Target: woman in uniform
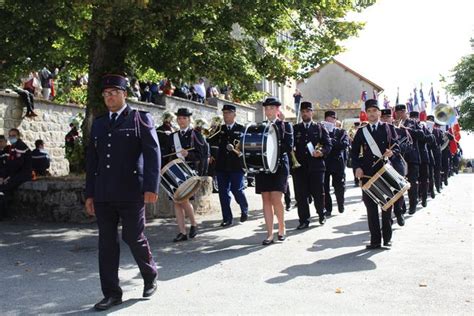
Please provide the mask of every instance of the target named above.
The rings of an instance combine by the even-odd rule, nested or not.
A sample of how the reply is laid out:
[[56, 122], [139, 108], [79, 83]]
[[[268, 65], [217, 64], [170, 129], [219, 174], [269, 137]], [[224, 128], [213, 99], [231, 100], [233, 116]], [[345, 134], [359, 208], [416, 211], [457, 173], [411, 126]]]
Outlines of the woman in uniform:
[[275, 124], [279, 135], [279, 145], [280, 149], [279, 166], [275, 173], [258, 173], [256, 176], [256, 193], [262, 195], [263, 209], [267, 232], [267, 237], [262, 243], [264, 246], [274, 243], [273, 228], [274, 215], [276, 215], [278, 220], [278, 240], [284, 242], [285, 238], [284, 206], [281, 198], [287, 189], [289, 172], [289, 155], [293, 146], [293, 130], [291, 124], [283, 121], [278, 118], [281, 104], [279, 100], [273, 97], [269, 97], [263, 102], [264, 111], [267, 121], [265, 122]]
[[[190, 126], [192, 113], [186, 108], [179, 108], [176, 114], [179, 130], [170, 135], [170, 143], [171, 145], [170, 152], [176, 152], [177, 156], [185, 160], [187, 164], [201, 176], [205, 175], [207, 171], [208, 150], [208, 146], [201, 133], [197, 131]], [[193, 206], [188, 199], [181, 202], [174, 202], [176, 221], [179, 229], [179, 233], [173, 241], [176, 242], [184, 241], [190, 238], [194, 238], [197, 234], [197, 223], [195, 219]], [[191, 225], [188, 236], [186, 229], [185, 220], [186, 216], [190, 219]]]

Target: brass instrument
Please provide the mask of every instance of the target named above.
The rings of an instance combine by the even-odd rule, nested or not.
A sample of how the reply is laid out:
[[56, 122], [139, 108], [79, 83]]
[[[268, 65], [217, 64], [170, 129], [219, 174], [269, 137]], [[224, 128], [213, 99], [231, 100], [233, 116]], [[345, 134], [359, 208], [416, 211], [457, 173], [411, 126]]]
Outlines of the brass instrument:
[[439, 125], [451, 125], [455, 120], [457, 114], [453, 107], [447, 104], [441, 104], [443, 103], [437, 104], [433, 114], [435, 122]]
[[235, 141], [234, 139], [234, 144], [227, 144], [226, 149], [233, 152], [239, 157], [241, 157], [243, 155], [241, 151], [240, 150], [240, 141], [236, 139]]
[[301, 165], [298, 161], [296, 157], [295, 152], [293, 149], [290, 154], [290, 156], [292, 160], [292, 169], [295, 169], [301, 167]]
[[208, 140], [214, 137], [220, 133], [222, 128], [222, 119], [218, 116], [216, 116], [212, 118], [211, 125], [209, 129], [203, 128], [202, 131], [203, 136]]

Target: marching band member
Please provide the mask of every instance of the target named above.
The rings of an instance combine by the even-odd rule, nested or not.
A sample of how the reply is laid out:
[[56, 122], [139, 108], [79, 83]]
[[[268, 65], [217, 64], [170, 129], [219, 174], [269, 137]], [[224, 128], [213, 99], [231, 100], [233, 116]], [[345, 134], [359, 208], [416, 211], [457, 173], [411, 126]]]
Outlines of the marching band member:
[[422, 136], [418, 140], [418, 146], [420, 155], [419, 176], [418, 180], [419, 186], [419, 197], [421, 197], [421, 203], [423, 207], [427, 206], [428, 181], [429, 173], [429, 168], [430, 160], [429, 156], [428, 145], [434, 142], [434, 137], [427, 129], [424, 125], [420, 124], [419, 119], [419, 112], [413, 110], [410, 114], [410, 119], [413, 119], [417, 123], [419, 127], [422, 132]]
[[172, 121], [174, 120], [174, 114], [168, 111], [165, 111], [162, 116], [162, 125], [161, 125], [156, 129], [160, 145], [161, 151], [161, 156], [163, 164], [164, 166], [164, 161], [163, 156], [167, 155], [168, 153], [167, 151], [170, 147], [170, 139], [169, 135], [174, 132], [174, 129], [172, 125]]
[[319, 216], [319, 222], [322, 226], [326, 222], [324, 211], [324, 180], [325, 164], [324, 157], [328, 155], [332, 147], [328, 132], [320, 123], [313, 122], [312, 118], [313, 114], [312, 102], [303, 101], [300, 106], [300, 114], [303, 121], [294, 125], [295, 143], [295, 153], [296, 159], [302, 166], [293, 170], [293, 178], [299, 218], [299, 225], [296, 229], [304, 229], [309, 227], [310, 213], [308, 199], [310, 196], [313, 198], [317, 212]]
[[221, 226], [226, 227], [232, 225], [233, 217], [230, 205], [231, 201], [230, 191], [239, 205], [241, 210], [240, 222], [245, 222], [248, 217], [248, 203], [244, 191], [244, 171], [242, 165], [241, 156], [240, 152], [234, 150], [239, 144], [240, 138], [245, 129], [244, 126], [236, 122], [236, 106], [225, 103], [222, 109], [224, 121], [219, 133], [211, 141], [219, 147], [214, 158], [218, 186], [219, 196], [223, 219]]
[[434, 185], [438, 193], [440, 193], [441, 187], [441, 181], [442, 159], [442, 154], [441, 147], [444, 142], [444, 133], [434, 121], [434, 115], [427, 115], [427, 121], [433, 122], [433, 128], [432, 132], [435, 138], [435, 143], [431, 147], [433, 154], [434, 162], [433, 173], [434, 181]]
[[[403, 155], [412, 149], [413, 142], [409, 133], [405, 128], [395, 126], [395, 130], [398, 136], [399, 142], [398, 147], [399, 145], [400, 152], [394, 152], [394, 155], [389, 159], [394, 169], [401, 175], [405, 177], [408, 171], [408, 167], [406, 162], [403, 158]], [[406, 207], [404, 198], [400, 198], [399, 200], [394, 203], [394, 213], [397, 219], [398, 226], [404, 226], [405, 224], [404, 214], [406, 211]], [[393, 118], [391, 109], [381, 109], [381, 121], [389, 124], [393, 124]]]
[[[176, 114], [179, 130], [170, 135], [170, 141], [171, 147], [169, 151], [171, 153], [175, 152], [178, 158], [184, 159], [189, 166], [193, 169], [201, 176], [205, 175], [207, 171], [208, 155], [208, 145], [201, 134], [190, 126], [192, 113], [186, 108], [179, 108]], [[185, 215], [189, 218], [191, 225], [189, 232], [189, 238], [194, 238], [197, 234], [197, 223], [194, 214], [194, 208], [188, 199], [182, 202], [174, 202], [175, 214], [179, 232], [173, 241], [176, 242], [184, 241], [188, 239], [185, 223]]]
[[345, 172], [346, 163], [345, 156], [345, 152], [349, 145], [349, 138], [345, 130], [337, 127], [336, 115], [335, 111], [330, 110], [325, 112], [325, 122], [322, 123], [327, 127], [332, 147], [331, 150], [324, 159], [326, 168], [324, 180], [325, 204], [326, 216], [330, 216], [332, 211], [332, 201], [330, 193], [330, 179], [332, 176], [332, 185], [334, 188], [334, 192], [336, 197], [339, 213], [344, 213]]
[[291, 152], [293, 145], [293, 129], [291, 125], [278, 119], [277, 115], [281, 104], [279, 100], [273, 97], [269, 97], [263, 102], [264, 112], [268, 123], [274, 123], [280, 136], [280, 140], [279, 144], [280, 148], [279, 167], [275, 173], [258, 173], [255, 178], [256, 186], [256, 193], [262, 195], [263, 209], [267, 232], [267, 238], [261, 243], [266, 246], [274, 243], [273, 228], [274, 215], [276, 214], [278, 221], [278, 241], [285, 241], [285, 234], [284, 209], [282, 201], [282, 196], [285, 191], [288, 184], [287, 180], [289, 175], [289, 158], [288, 156]]
[[[356, 177], [362, 180], [364, 185], [383, 165], [383, 159], [378, 159], [382, 157], [391, 158], [398, 150], [397, 145], [390, 149], [393, 144], [397, 144], [397, 135], [393, 126], [379, 121], [381, 113], [377, 101], [371, 98], [365, 102], [365, 106], [368, 118], [368, 124], [364, 127], [358, 129], [354, 138], [352, 150], [353, 168], [356, 169]], [[367, 209], [368, 224], [371, 236], [370, 244], [365, 247], [368, 249], [376, 249], [381, 248], [382, 237], [383, 239], [383, 245], [390, 247], [392, 235], [391, 208], [386, 211], [382, 211], [382, 235], [381, 233], [378, 204], [371, 199], [367, 193], [363, 192], [363, 201]], [[361, 149], [363, 146], [363, 152], [362, 157], [359, 157]]]
[[413, 143], [413, 147], [406, 153], [404, 157], [407, 163], [408, 167], [407, 179], [410, 184], [410, 189], [408, 190], [409, 202], [409, 215], [415, 214], [418, 201], [419, 190], [418, 189], [418, 180], [420, 172], [420, 166], [421, 162], [419, 146], [418, 143], [424, 139], [424, 133], [419, 124], [415, 120], [408, 118], [405, 104], [400, 104], [395, 106], [396, 117], [397, 121], [397, 126], [406, 128], [411, 136]]

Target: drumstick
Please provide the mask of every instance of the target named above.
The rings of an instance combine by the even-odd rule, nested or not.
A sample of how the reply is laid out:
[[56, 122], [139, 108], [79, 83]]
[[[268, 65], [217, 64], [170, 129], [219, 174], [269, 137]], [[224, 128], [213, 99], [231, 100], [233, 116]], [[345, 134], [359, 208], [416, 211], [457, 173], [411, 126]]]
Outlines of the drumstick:
[[[376, 165], [378, 163], [379, 163], [381, 159], [388, 158], [382, 155], [377, 161], [373, 163], [372, 167]], [[395, 143], [393, 144], [387, 149], [392, 150], [392, 148], [396, 145], [398, 144]]]
[[[171, 153], [163, 156], [163, 158], [169, 157], [175, 155], [176, 155], [180, 152], [173, 152], [175, 153]], [[183, 150], [189, 151], [194, 150], [194, 147], [190, 147], [192, 148], [185, 149]]]

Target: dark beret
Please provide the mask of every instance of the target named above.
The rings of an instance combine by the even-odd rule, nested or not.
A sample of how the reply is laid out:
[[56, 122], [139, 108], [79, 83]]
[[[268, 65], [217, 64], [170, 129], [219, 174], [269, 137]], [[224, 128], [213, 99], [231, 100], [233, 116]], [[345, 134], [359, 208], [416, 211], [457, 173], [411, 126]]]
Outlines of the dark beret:
[[120, 75], [114, 74], [107, 74], [102, 77], [102, 90], [109, 88], [114, 88], [126, 91], [127, 86], [127, 82], [126, 78]]
[[331, 117], [336, 118], [336, 112], [332, 110], [329, 110], [325, 112], [324, 116], [325, 118], [327, 117]]
[[428, 121], [434, 121], [434, 115], [428, 115], [427, 118]]
[[225, 110], [229, 111], [236, 112], [236, 106], [229, 104], [224, 104], [222, 110], [223, 111], [227, 111]]
[[417, 111], [412, 111], [411, 113], [410, 111], [409, 117], [412, 118], [419, 118], [419, 112]]
[[306, 110], [304, 109], [313, 110], [313, 107], [311, 102], [307, 101], [302, 101], [304, 102], [301, 102], [300, 106], [300, 110]]
[[374, 99], [370, 99], [366, 101], [365, 102], [365, 106], [366, 110], [370, 108], [377, 108], [379, 111], [380, 109], [378, 105], [378, 101]]
[[177, 112], [174, 114], [177, 116], [186, 116], [188, 117], [192, 115], [192, 111], [191, 113], [188, 108], [179, 108]]
[[392, 114], [392, 113], [391, 109], [382, 109], [381, 111], [381, 115], [384, 116], [388, 116], [386, 115], [391, 116]]
[[266, 98], [262, 105], [265, 106], [281, 106], [281, 103], [277, 98], [273, 97], [270, 97]]
[[395, 106], [395, 111], [405, 111], [406, 109], [406, 105], [404, 104], [399, 104]]

